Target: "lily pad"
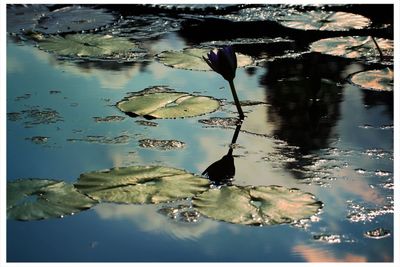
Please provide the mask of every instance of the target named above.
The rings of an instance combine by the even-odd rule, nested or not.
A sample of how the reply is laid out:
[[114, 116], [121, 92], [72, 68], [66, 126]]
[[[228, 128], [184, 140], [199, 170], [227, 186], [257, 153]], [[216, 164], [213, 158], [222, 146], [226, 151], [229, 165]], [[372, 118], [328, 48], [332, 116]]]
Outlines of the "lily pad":
[[114, 168], [109, 170], [92, 172], [81, 174], [75, 186], [81, 191], [87, 194], [96, 200], [121, 203], [158, 203], [172, 201], [191, 197], [208, 189], [209, 185], [208, 180], [191, 174], [179, 169], [159, 166], [132, 166], [130, 167]]
[[394, 77], [393, 71], [389, 68], [377, 70], [371, 70], [357, 73], [351, 77], [351, 82], [359, 86], [364, 89], [372, 90], [377, 91], [393, 91], [393, 87]]
[[40, 18], [39, 24], [36, 30], [47, 34], [63, 33], [72, 32], [79, 32], [87, 30], [97, 29], [100, 27], [110, 24], [114, 22], [116, 18], [112, 14], [108, 12], [104, 9], [96, 9], [77, 5], [73, 5], [57, 9], [49, 13], [44, 17]]
[[120, 37], [114, 37], [110, 35], [92, 34], [69, 34], [64, 37], [60, 36], [49, 36], [39, 43], [39, 48], [56, 54], [61, 56], [78, 57], [100, 58], [123, 59], [130, 56], [134, 52], [140, 52], [137, 45], [131, 42], [128, 38]]
[[33, 220], [38, 220], [52, 218], [59, 218], [67, 215], [71, 215], [91, 207], [98, 202], [78, 192], [73, 186], [62, 181], [41, 179], [22, 179], [7, 183], [7, 217], [12, 219], [28, 221]]
[[[202, 48], [187, 48], [181, 51], [164, 51], [157, 55], [157, 59], [162, 63], [167, 66], [180, 69], [194, 70], [199, 71], [210, 71], [212, 70], [207, 64], [202, 57], [207, 55], [210, 51], [210, 49]], [[244, 67], [253, 64], [253, 59], [250, 57], [236, 52], [237, 60], [237, 67]]]
[[345, 12], [333, 12], [319, 11], [313, 10], [315, 11], [304, 12], [296, 14], [292, 14], [278, 18], [278, 22], [287, 27], [292, 28], [303, 30], [335, 31], [345, 31], [353, 29], [362, 29], [370, 25], [371, 21], [367, 18], [361, 15]]
[[117, 103], [117, 107], [123, 112], [131, 116], [142, 116], [150, 119], [161, 118], [165, 119], [170, 118], [193, 117], [213, 112], [218, 109], [220, 105], [219, 101], [210, 97], [202, 96], [197, 96], [186, 93], [172, 92], [158, 92], [154, 93], [144, 93], [131, 96]]
[[39, 19], [45, 15], [49, 11], [47, 7], [43, 5], [29, 5], [23, 6], [7, 5], [7, 33], [15, 33], [26, 32], [34, 29], [37, 24]]
[[[368, 36], [346, 36], [344, 37], [338, 37], [322, 39], [312, 43], [311, 46], [311, 51], [336, 56], [340, 56], [348, 58], [361, 58], [369, 60], [372, 60], [380, 57], [379, 52], [374, 42], [372, 37]], [[394, 45], [393, 40], [386, 39], [382, 38], [374, 38], [381, 50], [384, 57], [393, 57], [393, 53]]]
[[139, 146], [145, 148], [151, 148], [155, 149], [164, 150], [181, 149], [184, 148], [186, 144], [184, 142], [176, 140], [165, 140], [147, 139], [141, 139], [143, 140], [139, 140]]
[[307, 219], [319, 212], [322, 207], [322, 202], [316, 200], [312, 194], [303, 192], [298, 189], [291, 189], [279, 186], [266, 186], [250, 187], [229, 186], [218, 189], [211, 189], [197, 196], [193, 200], [193, 206], [202, 214], [211, 218], [236, 224], [255, 225], [270, 225], [292, 223], [301, 219]]

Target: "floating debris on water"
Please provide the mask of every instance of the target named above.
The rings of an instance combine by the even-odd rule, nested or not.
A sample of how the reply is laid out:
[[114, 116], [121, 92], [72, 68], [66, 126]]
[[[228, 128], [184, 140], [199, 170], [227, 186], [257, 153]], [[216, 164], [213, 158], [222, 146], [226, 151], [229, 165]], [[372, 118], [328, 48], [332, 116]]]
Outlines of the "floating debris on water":
[[321, 241], [327, 243], [333, 244], [334, 243], [341, 243], [341, 237], [340, 235], [328, 234], [322, 234], [318, 235], [314, 235], [313, 238], [314, 240]]
[[15, 97], [15, 99], [13, 100], [18, 101], [28, 99], [32, 96], [31, 95], [30, 93], [28, 93], [24, 94], [25, 95]]
[[83, 138], [70, 138], [66, 140], [72, 142], [81, 141], [91, 143], [110, 144], [125, 144], [129, 143], [130, 137], [131, 136], [125, 135], [121, 135], [119, 136], [114, 137], [98, 136], [87, 136]]
[[365, 155], [366, 155], [374, 159], [392, 159], [393, 161], [393, 152], [389, 152], [382, 149], [368, 149], [365, 151], [361, 153]]
[[348, 212], [347, 219], [352, 222], [370, 222], [372, 221], [378, 216], [394, 213], [394, 208], [393, 203], [387, 203], [381, 207], [367, 207], [360, 204], [356, 203], [353, 201], [347, 201], [348, 203]]
[[21, 120], [25, 119], [24, 124], [26, 128], [30, 128], [36, 125], [43, 124], [50, 124], [59, 122], [63, 121], [63, 119], [56, 110], [54, 110], [50, 108], [39, 109], [35, 107], [27, 110], [23, 110], [19, 112], [15, 112], [7, 113], [8, 120], [15, 121]]
[[49, 94], [61, 94], [61, 91], [59, 90], [51, 90], [50, 89]]
[[177, 140], [165, 140], [145, 139], [141, 139], [143, 140], [139, 140], [139, 146], [145, 148], [154, 148], [162, 150], [180, 149], [184, 147], [185, 147], [185, 143]]
[[212, 118], [198, 120], [198, 122], [208, 125], [212, 126], [229, 127], [236, 127], [237, 125], [240, 121], [238, 118], [234, 117], [210, 117]]
[[150, 121], [142, 120], [138, 120], [134, 122], [136, 123], [143, 126], [155, 127], [158, 126], [158, 123]]
[[125, 119], [126, 118], [122, 116], [112, 115], [113, 116], [99, 117], [93, 117], [96, 123], [97, 122], [117, 122], [121, 121]]
[[31, 137], [28, 137], [24, 139], [27, 140], [31, 141], [36, 144], [44, 144], [48, 142], [49, 137], [43, 136], [35, 136]]
[[379, 239], [385, 238], [390, 236], [391, 234], [390, 230], [387, 230], [383, 228], [376, 228], [376, 229], [364, 232], [364, 236], [368, 238]]
[[376, 176], [385, 177], [391, 175], [392, 173], [388, 171], [380, 170], [376, 170], [375, 173]]
[[159, 209], [158, 208], [158, 213], [162, 214], [166, 216], [171, 219], [181, 222], [190, 223], [194, 223], [198, 222], [200, 217], [201, 217], [201, 214], [191, 206], [186, 204], [179, 204], [175, 206], [164, 206]]

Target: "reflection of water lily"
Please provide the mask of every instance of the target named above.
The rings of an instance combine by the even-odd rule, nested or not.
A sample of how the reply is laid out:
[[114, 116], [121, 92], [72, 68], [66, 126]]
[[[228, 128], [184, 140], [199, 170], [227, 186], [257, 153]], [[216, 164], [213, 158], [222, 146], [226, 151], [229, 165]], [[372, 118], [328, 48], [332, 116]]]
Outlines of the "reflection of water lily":
[[203, 58], [208, 65], [216, 72], [223, 76], [223, 78], [229, 82], [231, 90], [235, 103], [236, 107], [237, 107], [240, 119], [242, 120], [244, 119], [244, 115], [239, 102], [234, 85], [233, 80], [235, 78], [235, 74], [237, 66], [237, 59], [236, 55], [231, 46], [225, 46], [225, 47], [218, 49], [216, 53], [213, 49], [207, 54], [207, 58], [203, 56]]

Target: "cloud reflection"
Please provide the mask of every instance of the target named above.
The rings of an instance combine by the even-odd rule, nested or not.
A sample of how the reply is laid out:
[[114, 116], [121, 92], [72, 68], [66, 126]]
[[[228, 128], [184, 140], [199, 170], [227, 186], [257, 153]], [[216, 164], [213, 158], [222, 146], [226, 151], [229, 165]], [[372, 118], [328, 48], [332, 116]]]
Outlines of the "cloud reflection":
[[328, 251], [321, 248], [315, 248], [308, 245], [297, 245], [293, 247], [293, 251], [295, 254], [299, 254], [301, 256], [308, 262], [367, 262], [367, 258], [366, 257], [350, 253], [346, 253], [344, 257], [338, 257], [332, 253]]
[[106, 220], [126, 220], [132, 223], [142, 231], [156, 233], [164, 233], [172, 237], [180, 239], [197, 239], [207, 233], [216, 231], [218, 227], [218, 223], [211, 220], [202, 218], [199, 222], [193, 223], [177, 222], [157, 212], [160, 206], [152, 205], [125, 205], [119, 204], [103, 203], [94, 207], [95, 211], [100, 218]]

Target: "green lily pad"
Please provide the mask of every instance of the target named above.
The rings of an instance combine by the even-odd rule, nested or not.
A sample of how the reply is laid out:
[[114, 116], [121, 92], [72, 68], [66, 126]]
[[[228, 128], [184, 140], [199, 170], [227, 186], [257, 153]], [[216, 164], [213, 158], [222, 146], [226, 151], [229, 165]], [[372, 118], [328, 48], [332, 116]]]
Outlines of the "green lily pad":
[[292, 28], [303, 30], [335, 31], [345, 31], [355, 29], [362, 29], [370, 25], [371, 21], [367, 18], [361, 15], [351, 13], [343, 12], [310, 11], [308, 12], [293, 14], [277, 18], [278, 22], [287, 27]]
[[[371, 36], [347, 36], [345, 37], [338, 37], [322, 39], [312, 43], [311, 46], [311, 51], [336, 56], [340, 56], [348, 58], [363, 58], [368, 60], [375, 59], [380, 57], [379, 52]], [[393, 57], [393, 52], [394, 46], [393, 40], [386, 39], [382, 38], [375, 38], [375, 39], [381, 50], [384, 57]]]
[[117, 107], [123, 112], [131, 116], [141, 116], [152, 119], [157, 118], [177, 118], [197, 116], [213, 112], [218, 109], [220, 105], [219, 101], [210, 97], [202, 96], [197, 96], [186, 93], [172, 92], [167, 92], [143, 93], [134, 95], [124, 99], [117, 103]]
[[351, 77], [351, 82], [359, 86], [364, 89], [379, 91], [393, 91], [394, 75], [392, 69], [388, 68], [377, 70], [371, 70], [357, 73]]
[[7, 217], [11, 219], [22, 220], [26, 221], [53, 218], [59, 218], [67, 215], [71, 215], [91, 207], [98, 202], [78, 192], [73, 185], [68, 184], [62, 181], [41, 179], [22, 179], [7, 183]]
[[110, 35], [92, 34], [69, 34], [64, 37], [60, 36], [49, 36], [39, 43], [39, 48], [56, 54], [61, 56], [78, 57], [101, 58], [112, 58], [119, 59], [127, 56], [135, 50], [138, 50], [138, 46], [127, 38], [121, 37], [114, 37]]
[[46, 16], [41, 18], [37, 27], [36, 30], [47, 34], [63, 33], [72, 32], [79, 32], [87, 30], [97, 29], [103, 26], [113, 23], [116, 19], [112, 14], [106, 11], [106, 9], [97, 9], [76, 5], [72, 5], [58, 9], [46, 14]]
[[303, 192], [298, 189], [291, 189], [279, 186], [267, 186], [249, 187], [229, 186], [218, 189], [211, 189], [197, 196], [193, 200], [193, 206], [202, 214], [211, 218], [236, 224], [253, 225], [270, 225], [290, 223], [297, 221], [301, 219], [306, 219], [318, 213], [322, 207], [322, 202], [316, 200], [312, 194]]
[[[188, 48], [181, 51], [164, 51], [157, 55], [157, 59], [162, 63], [167, 66], [180, 69], [194, 70], [201, 71], [210, 71], [212, 70], [207, 64], [201, 56], [207, 56], [211, 49], [199, 48]], [[244, 67], [253, 64], [253, 59], [250, 57], [236, 52], [237, 60], [237, 67]]]
[[209, 185], [208, 180], [191, 174], [179, 169], [159, 166], [132, 166], [130, 167], [114, 168], [109, 170], [92, 172], [82, 174], [75, 185], [77, 189], [87, 194], [96, 200], [121, 203], [158, 203], [172, 201], [191, 197], [208, 189]]

